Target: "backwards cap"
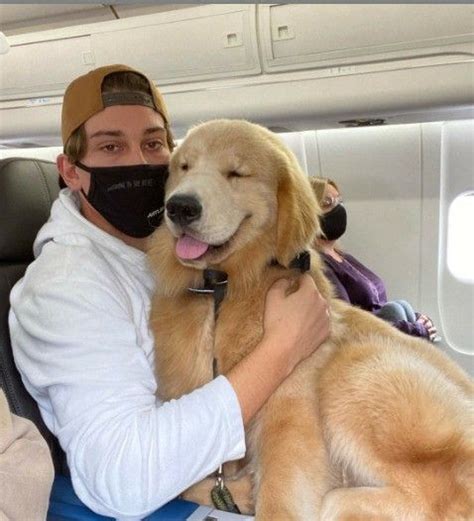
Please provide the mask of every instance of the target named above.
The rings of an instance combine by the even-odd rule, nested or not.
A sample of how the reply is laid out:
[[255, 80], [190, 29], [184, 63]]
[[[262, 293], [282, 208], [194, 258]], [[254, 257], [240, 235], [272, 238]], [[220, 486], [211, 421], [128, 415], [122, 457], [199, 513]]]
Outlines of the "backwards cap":
[[[143, 105], [154, 109], [162, 116], [170, 139], [172, 139], [169, 130], [169, 119], [167, 111], [162, 95], [152, 82], [142, 73], [124, 65], [116, 65], [103, 66], [75, 79], [67, 88], [64, 96], [62, 110], [62, 135], [63, 145], [65, 145], [73, 132], [94, 115], [109, 106], [116, 105]], [[133, 72], [143, 77], [148, 83], [151, 95], [141, 92], [112, 92], [102, 93], [102, 84], [105, 77], [115, 72]]]

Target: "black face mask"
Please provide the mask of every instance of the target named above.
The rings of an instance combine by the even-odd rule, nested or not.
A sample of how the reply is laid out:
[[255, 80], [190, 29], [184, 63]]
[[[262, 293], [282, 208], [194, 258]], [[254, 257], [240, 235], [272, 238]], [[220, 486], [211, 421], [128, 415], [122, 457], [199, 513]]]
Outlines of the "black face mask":
[[[109, 167], [88, 167], [77, 161], [76, 166], [92, 174], [89, 191], [87, 195], [82, 191], [88, 202], [111, 224], [120, 231], [132, 237], [143, 238], [151, 234], [161, 221], [164, 212], [156, 212], [164, 206], [164, 189], [168, 174], [168, 165], [151, 165], [147, 164]], [[154, 214], [152, 218], [148, 218], [150, 214]]]
[[342, 236], [346, 230], [347, 220], [347, 214], [345, 208], [341, 203], [336, 206], [329, 212], [321, 216], [320, 220], [321, 228], [324, 233], [324, 238], [330, 241], [336, 240]]

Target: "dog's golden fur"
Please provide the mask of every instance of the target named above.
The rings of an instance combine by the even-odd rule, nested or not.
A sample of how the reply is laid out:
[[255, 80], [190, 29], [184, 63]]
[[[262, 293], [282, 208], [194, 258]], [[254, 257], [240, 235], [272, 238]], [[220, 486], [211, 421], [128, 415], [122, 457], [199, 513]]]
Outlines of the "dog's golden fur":
[[[463, 521], [474, 519], [473, 493], [472, 382], [447, 356], [425, 341], [409, 337], [374, 316], [332, 298], [331, 287], [324, 276], [318, 255], [313, 251], [311, 273], [321, 293], [331, 301], [331, 336], [310, 358], [301, 363], [268, 401], [247, 430], [247, 464], [253, 472], [253, 491], [258, 521], [323, 520]], [[218, 120], [200, 125], [191, 132], [172, 157], [167, 195], [193, 192], [203, 205], [203, 226], [191, 229], [191, 235], [211, 242], [214, 235], [229, 241], [222, 247], [214, 249], [195, 261], [180, 261], [175, 254], [176, 238], [183, 232], [168, 219], [153, 235], [149, 255], [158, 282], [150, 319], [156, 338], [156, 364], [161, 399], [176, 398], [211, 380], [213, 356], [218, 360], [219, 371], [224, 374], [257, 345], [263, 334], [262, 322], [265, 294], [273, 282], [282, 276], [297, 279], [298, 273], [287, 268], [291, 260], [310, 245], [318, 229], [318, 206], [305, 175], [301, 171], [294, 156], [270, 131], [243, 121]], [[202, 269], [209, 265], [229, 273], [229, 287], [215, 324], [212, 297], [191, 295], [187, 288], [202, 286]], [[221, 220], [228, 224], [217, 229], [213, 223]]]

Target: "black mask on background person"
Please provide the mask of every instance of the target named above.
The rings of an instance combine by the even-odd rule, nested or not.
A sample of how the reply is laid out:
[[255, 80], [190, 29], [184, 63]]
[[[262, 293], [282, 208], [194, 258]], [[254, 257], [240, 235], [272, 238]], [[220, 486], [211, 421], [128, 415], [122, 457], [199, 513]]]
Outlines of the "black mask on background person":
[[347, 222], [347, 215], [345, 207], [341, 204], [339, 204], [327, 213], [321, 216], [320, 219], [321, 228], [324, 233], [324, 238], [330, 241], [336, 240], [342, 236], [346, 230]]
[[89, 167], [77, 161], [75, 165], [91, 174], [89, 191], [87, 195], [82, 191], [87, 201], [111, 224], [117, 229], [129, 236], [137, 238], [144, 238], [151, 234], [162, 219], [155, 218], [152, 226], [149, 221], [148, 214], [164, 206], [165, 186], [168, 175], [168, 165], [153, 165], [145, 164], [125, 166], [101, 167]]

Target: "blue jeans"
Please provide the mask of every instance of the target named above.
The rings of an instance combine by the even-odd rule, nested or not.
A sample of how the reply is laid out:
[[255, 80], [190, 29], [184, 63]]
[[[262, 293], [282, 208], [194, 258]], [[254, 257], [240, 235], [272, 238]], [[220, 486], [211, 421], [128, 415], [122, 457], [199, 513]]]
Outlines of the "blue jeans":
[[401, 320], [409, 322], [416, 322], [416, 317], [415, 312], [410, 304], [404, 300], [395, 300], [388, 302], [379, 310], [374, 313], [378, 317], [390, 322], [395, 323]]
[[[70, 478], [60, 475], [55, 478], [50, 498], [50, 503], [47, 516], [47, 521], [113, 521], [113, 518], [108, 517], [97, 514], [84, 505], [74, 492]], [[199, 507], [196, 503], [175, 499], [165, 505], [155, 512], [144, 518], [144, 521], [184, 521]]]

